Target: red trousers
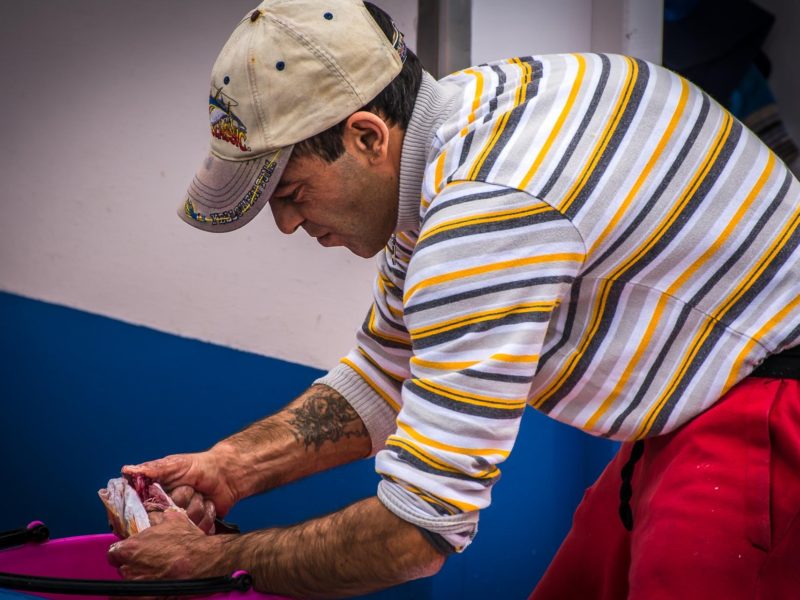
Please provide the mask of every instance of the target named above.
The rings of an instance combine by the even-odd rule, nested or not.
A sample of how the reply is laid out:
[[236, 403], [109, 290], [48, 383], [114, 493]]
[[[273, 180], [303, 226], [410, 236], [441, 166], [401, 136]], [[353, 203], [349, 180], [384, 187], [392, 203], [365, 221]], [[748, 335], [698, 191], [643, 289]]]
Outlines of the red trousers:
[[630, 505], [633, 518], [632, 531], [626, 530], [619, 517], [621, 470], [630, 456], [633, 444], [624, 444], [594, 485], [588, 489], [575, 514], [573, 526], [529, 600], [740, 600], [800, 599], [800, 380], [753, 378], [744, 379], [710, 409], [673, 433], [645, 440], [643, 455], [634, 467]]

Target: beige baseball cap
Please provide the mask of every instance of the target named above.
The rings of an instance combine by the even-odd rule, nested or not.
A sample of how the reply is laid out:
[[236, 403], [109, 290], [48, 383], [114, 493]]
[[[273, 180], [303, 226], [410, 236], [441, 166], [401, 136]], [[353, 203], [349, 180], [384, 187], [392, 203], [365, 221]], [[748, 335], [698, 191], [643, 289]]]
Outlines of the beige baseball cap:
[[265, 0], [241, 21], [221, 51], [213, 67], [209, 100], [209, 114], [212, 137], [209, 154], [196, 174], [177, 213], [184, 221], [205, 231], [224, 232], [239, 228], [251, 220], [268, 202], [290, 157], [293, 144], [313, 136], [340, 122], [375, 98], [400, 72], [405, 51], [401, 33], [389, 40], [371, 16], [361, 0]]

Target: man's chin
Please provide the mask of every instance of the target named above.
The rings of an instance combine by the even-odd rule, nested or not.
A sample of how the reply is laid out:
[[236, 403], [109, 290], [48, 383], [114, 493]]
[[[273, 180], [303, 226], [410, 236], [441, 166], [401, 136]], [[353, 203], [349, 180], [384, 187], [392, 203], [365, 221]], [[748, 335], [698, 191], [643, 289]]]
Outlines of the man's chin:
[[335, 237], [331, 234], [327, 234], [316, 239], [318, 243], [324, 247], [328, 248], [335, 247], [344, 247], [357, 256], [364, 258], [371, 258], [378, 254], [383, 248], [384, 246], [376, 248], [363, 245], [355, 245], [347, 241], [337, 237]]

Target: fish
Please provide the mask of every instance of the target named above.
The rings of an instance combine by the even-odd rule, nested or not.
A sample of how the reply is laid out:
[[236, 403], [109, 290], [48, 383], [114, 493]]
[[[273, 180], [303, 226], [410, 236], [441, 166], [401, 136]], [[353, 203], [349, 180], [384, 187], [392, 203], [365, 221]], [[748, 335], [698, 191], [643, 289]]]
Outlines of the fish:
[[98, 494], [106, 509], [110, 523], [115, 534], [123, 538], [137, 534], [151, 526], [150, 514], [169, 510], [186, 511], [176, 505], [160, 484], [143, 475], [138, 474], [109, 479], [106, 488], [98, 490]]

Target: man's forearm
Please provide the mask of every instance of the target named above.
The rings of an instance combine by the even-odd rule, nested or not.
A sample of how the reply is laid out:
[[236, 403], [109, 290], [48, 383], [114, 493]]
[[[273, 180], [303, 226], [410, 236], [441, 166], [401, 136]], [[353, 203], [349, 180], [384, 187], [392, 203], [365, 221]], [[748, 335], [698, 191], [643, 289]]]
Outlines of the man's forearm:
[[279, 412], [253, 424], [215, 445], [211, 450], [224, 466], [227, 475], [236, 485], [241, 498], [270, 489], [311, 474], [368, 456], [371, 450], [371, 440], [363, 422], [347, 401], [336, 391], [324, 385], [313, 385], [299, 397]]
[[243, 568], [253, 575], [255, 588], [261, 591], [285, 594], [307, 598], [341, 597], [365, 593], [437, 573], [445, 559], [425, 539], [417, 528], [394, 515], [374, 497], [354, 504], [340, 511], [287, 528], [265, 530], [239, 536], [231, 536], [223, 544], [222, 553], [228, 570]]

